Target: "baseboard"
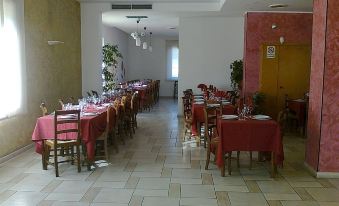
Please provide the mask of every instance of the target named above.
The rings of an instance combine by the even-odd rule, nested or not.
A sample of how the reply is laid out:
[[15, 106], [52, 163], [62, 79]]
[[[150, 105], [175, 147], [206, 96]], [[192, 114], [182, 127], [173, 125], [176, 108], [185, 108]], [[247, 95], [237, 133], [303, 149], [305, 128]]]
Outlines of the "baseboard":
[[339, 178], [339, 172], [318, 172], [316, 171], [310, 166], [305, 162], [304, 161], [304, 165], [307, 170], [315, 177], [320, 179], [323, 178], [335, 178], [335, 179]]
[[34, 143], [32, 143], [28, 145], [16, 150], [13, 152], [5, 156], [1, 157], [0, 158], [0, 165], [15, 157], [20, 154], [30, 149], [34, 146]]
[[316, 170], [313, 169], [308, 163], [304, 162], [304, 165], [307, 171], [311, 173], [314, 177], [317, 177], [317, 173]]

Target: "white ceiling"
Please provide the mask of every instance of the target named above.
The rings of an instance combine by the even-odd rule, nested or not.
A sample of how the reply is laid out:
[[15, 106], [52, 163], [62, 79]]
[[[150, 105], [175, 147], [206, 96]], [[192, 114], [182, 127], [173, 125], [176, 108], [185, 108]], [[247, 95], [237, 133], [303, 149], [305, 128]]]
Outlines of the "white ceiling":
[[[145, 26], [156, 35], [171, 37], [178, 37], [179, 21], [179, 17], [200, 16], [241, 16], [248, 11], [282, 11], [305, 12], [312, 12], [313, 0], [152, 0], [148, 1], [142, 0], [125, 1], [105, 0], [81, 0], [81, 2], [110, 2], [118, 4], [124, 4], [137, 3], [135, 4], [145, 3], [153, 5], [153, 9], [140, 11], [133, 10], [122, 11], [124, 10], [116, 10], [103, 13], [103, 24], [116, 27], [128, 33], [130, 33], [136, 30], [136, 19], [126, 19], [126, 15], [144, 15], [150, 17], [147, 19], [142, 19], [140, 23], [139, 32]], [[272, 9], [267, 6], [275, 3], [287, 4], [288, 7], [280, 9]], [[172, 30], [168, 27], [174, 27], [178, 29]]]

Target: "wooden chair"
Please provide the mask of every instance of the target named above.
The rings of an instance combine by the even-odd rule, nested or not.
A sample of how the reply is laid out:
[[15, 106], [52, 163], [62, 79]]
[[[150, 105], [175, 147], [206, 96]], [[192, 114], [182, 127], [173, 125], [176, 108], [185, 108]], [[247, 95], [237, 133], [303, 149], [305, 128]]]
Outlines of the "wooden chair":
[[114, 110], [115, 108], [116, 116], [116, 122], [115, 135], [118, 135], [122, 143], [125, 144], [124, 133], [123, 135], [124, 126], [123, 124], [124, 118], [121, 104], [119, 99], [116, 99], [113, 104]]
[[135, 129], [136, 129], [138, 125], [137, 124], [137, 116], [139, 108], [139, 98], [138, 93], [133, 93], [131, 101], [132, 117], [131, 122], [133, 130], [134, 134], [135, 133]]
[[[219, 115], [222, 115], [222, 105], [220, 102], [210, 101], [205, 101], [203, 111], [204, 109], [204, 120], [205, 118], [204, 125], [205, 128], [204, 133], [204, 147], [206, 148], [207, 145], [206, 157], [205, 170], [208, 170], [208, 168], [210, 160], [210, 156], [213, 148], [216, 156], [217, 152], [217, 148], [220, 141], [220, 139], [217, 134], [217, 119]], [[213, 106], [214, 107], [208, 106], [208, 102], [215, 103], [217, 103], [221, 106], [217, 107]]]
[[133, 113], [131, 107], [131, 96], [130, 94], [126, 94], [128, 95], [122, 97], [121, 102], [121, 104], [124, 116], [123, 121], [123, 123], [126, 134], [130, 134], [129, 135], [131, 139], [133, 136], [132, 134], [134, 129], [131, 125], [132, 125], [131, 123], [133, 116], [132, 118]]
[[62, 110], [64, 109], [64, 103], [63, 99], [59, 98], [61, 99], [58, 99], [59, 105], [60, 105]]
[[[54, 140], [43, 140], [43, 146], [42, 159], [43, 169], [47, 171], [47, 165], [51, 165], [55, 167], [56, 177], [59, 177], [59, 173], [58, 166], [59, 163], [67, 162], [71, 162], [73, 165], [75, 160], [77, 161], [78, 172], [81, 172], [80, 159], [80, 147], [81, 143], [80, 138], [80, 110], [69, 110], [65, 111], [61, 110], [56, 110], [54, 117]], [[60, 150], [63, 148], [67, 148], [71, 151], [68, 158], [61, 161], [58, 160], [58, 157], [60, 157]], [[52, 162], [49, 160], [51, 155], [50, 154], [51, 150], [53, 153], [54, 161]], [[64, 139], [59, 136], [67, 136], [71, 135], [75, 137], [71, 138]], [[65, 124], [67, 124], [68, 129], [65, 129]], [[74, 148], [76, 149], [76, 153], [74, 153]]]
[[106, 111], [107, 115], [106, 128], [104, 132], [100, 137], [96, 139], [96, 156], [95, 156], [98, 160], [103, 158], [107, 161], [109, 160], [108, 153], [108, 140], [111, 135], [112, 135], [113, 125], [112, 125], [115, 120], [113, 117], [112, 113], [115, 112], [113, 107], [109, 106], [108, 106]]

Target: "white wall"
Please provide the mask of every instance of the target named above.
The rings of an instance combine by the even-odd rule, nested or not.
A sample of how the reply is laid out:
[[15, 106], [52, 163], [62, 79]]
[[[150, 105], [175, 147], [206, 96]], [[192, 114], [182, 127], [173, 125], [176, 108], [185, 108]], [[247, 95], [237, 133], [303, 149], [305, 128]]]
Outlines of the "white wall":
[[167, 65], [166, 42], [166, 38], [160, 38], [154, 37], [156, 38], [152, 38], [152, 43], [153, 51], [149, 52], [148, 50], [144, 50], [140, 47], [135, 47], [135, 40], [129, 37], [128, 56], [128, 61], [127, 76], [128, 80], [139, 79], [148, 79], [148, 78], [156, 80], [160, 80], [160, 96], [173, 96], [173, 92], [174, 82], [167, 80]]
[[110, 3], [93, 4], [95, 3], [81, 3], [81, 47], [82, 69], [82, 94], [86, 97], [86, 91], [95, 90], [101, 93], [102, 91], [102, 80], [101, 76], [102, 56], [102, 34], [103, 30], [102, 21], [102, 12], [110, 9]]
[[221, 17], [196, 17], [192, 18], [180, 18], [179, 41], [180, 54], [179, 65], [179, 93], [178, 98], [179, 102], [178, 113], [182, 115], [181, 98], [183, 90], [190, 88], [197, 92], [200, 91], [196, 88], [199, 83], [212, 84], [218, 88], [227, 89], [231, 89], [230, 75], [231, 71], [229, 68], [230, 63], [235, 60], [243, 58], [244, 32], [244, 23], [243, 17], [239, 18]]
[[127, 69], [128, 67], [128, 41], [129, 35], [126, 33], [114, 27], [104, 26], [103, 27], [103, 33], [104, 43], [107, 44], [118, 45], [118, 49], [122, 55], [124, 57], [118, 61], [117, 70], [117, 82], [122, 82], [126, 79], [123, 71], [122, 70], [122, 63], [123, 61], [124, 68]]

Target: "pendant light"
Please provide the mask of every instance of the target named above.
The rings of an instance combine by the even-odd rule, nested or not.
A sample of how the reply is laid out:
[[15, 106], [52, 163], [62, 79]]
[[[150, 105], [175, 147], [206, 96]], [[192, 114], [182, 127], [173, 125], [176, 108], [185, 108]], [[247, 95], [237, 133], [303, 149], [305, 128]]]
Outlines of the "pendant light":
[[149, 46], [148, 50], [149, 48], [149, 52], [152, 52], [153, 48], [152, 50], [152, 32], [150, 32], [150, 37]]
[[131, 36], [136, 40], [136, 46], [141, 46], [141, 41], [140, 36], [142, 35], [140, 35], [138, 30], [138, 26], [140, 22], [140, 19], [138, 19], [137, 22], [137, 31], [132, 33], [131, 32]]
[[[147, 40], [143, 42], [143, 44], [142, 48], [145, 50], [147, 50], [148, 46], [147, 44]], [[145, 36], [145, 40], [147, 36], [145, 35], [147, 34], [146, 31], [146, 27], [144, 27], [144, 35], [142, 36]]]

